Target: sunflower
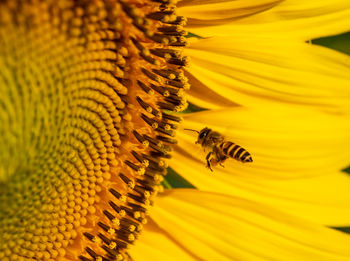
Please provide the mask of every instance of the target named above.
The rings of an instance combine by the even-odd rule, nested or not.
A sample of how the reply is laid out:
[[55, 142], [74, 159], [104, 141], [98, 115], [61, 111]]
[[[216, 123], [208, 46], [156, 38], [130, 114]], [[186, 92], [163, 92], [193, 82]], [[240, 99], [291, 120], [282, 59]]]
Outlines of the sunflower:
[[[304, 42], [316, 37], [348, 31], [349, 4], [345, 1], [314, 3], [292, 0], [211, 1], [185, 0], [178, 3], [170, 0], [112, 0], [12, 1], [0, 1], [1, 82], [0, 113], [0, 259], [5, 260], [210, 260], [350, 260], [349, 236], [326, 227], [349, 225], [349, 178], [339, 170], [347, 166], [349, 154], [349, 72], [348, 56]], [[193, 143], [197, 137], [183, 128], [199, 130], [206, 126], [215, 129], [247, 149], [253, 155], [254, 163], [244, 165], [229, 159], [223, 168], [216, 166], [213, 173], [204, 169], [205, 154]], [[169, 165], [197, 189], [164, 189], [162, 184]], [[207, 109], [198, 113], [178, 114], [187, 107], [186, 96], [192, 103]], [[197, 36], [186, 39], [187, 31]]]

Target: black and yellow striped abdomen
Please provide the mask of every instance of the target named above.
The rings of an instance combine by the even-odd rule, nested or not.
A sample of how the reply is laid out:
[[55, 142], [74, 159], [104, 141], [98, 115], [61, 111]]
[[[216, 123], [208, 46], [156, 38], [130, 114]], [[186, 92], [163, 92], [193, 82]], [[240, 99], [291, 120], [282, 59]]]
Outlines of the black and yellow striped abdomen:
[[251, 156], [249, 152], [242, 147], [230, 141], [225, 141], [227, 142], [222, 142], [218, 147], [222, 152], [225, 156], [233, 158], [244, 163], [253, 161]]

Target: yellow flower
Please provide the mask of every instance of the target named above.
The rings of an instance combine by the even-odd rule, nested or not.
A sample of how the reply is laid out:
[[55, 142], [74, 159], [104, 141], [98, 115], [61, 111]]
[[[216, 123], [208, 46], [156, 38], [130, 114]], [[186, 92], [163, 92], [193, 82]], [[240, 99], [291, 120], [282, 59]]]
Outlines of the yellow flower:
[[[349, 237], [322, 225], [349, 225], [350, 212], [346, 208], [349, 202], [349, 178], [340, 172], [348, 160], [349, 124], [347, 120], [349, 109], [349, 80], [347, 56], [302, 42], [315, 37], [348, 30], [346, 19], [350, 9], [346, 1], [314, 3], [292, 0], [211, 1], [191, 0], [180, 1], [175, 15], [175, 0], [138, 1], [93, 0], [21, 1], [0, 2], [0, 106], [0, 260], [166, 260], [350, 260]], [[205, 169], [205, 155], [194, 143], [196, 137], [182, 128], [200, 129], [206, 126], [218, 130], [250, 151], [255, 162], [248, 165], [228, 160], [223, 168], [216, 166], [213, 174]], [[169, 165], [199, 189], [174, 189], [164, 192], [160, 184], [165, 174], [172, 147], [176, 148]], [[185, 116], [181, 127], [178, 112], [186, 107], [185, 91], [191, 86], [188, 98], [194, 103], [211, 110]], [[189, 62], [180, 49], [187, 45], [183, 26], [187, 19], [189, 31], [208, 39], [191, 39], [191, 45], [184, 52], [192, 61], [187, 70], [182, 69]], [[180, 129], [175, 140], [175, 129]]]

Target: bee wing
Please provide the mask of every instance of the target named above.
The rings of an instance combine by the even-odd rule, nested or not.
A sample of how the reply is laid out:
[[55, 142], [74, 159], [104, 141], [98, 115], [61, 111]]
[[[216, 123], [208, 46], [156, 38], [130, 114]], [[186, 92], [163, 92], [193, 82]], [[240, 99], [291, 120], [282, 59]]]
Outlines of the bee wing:
[[210, 138], [213, 144], [218, 144], [224, 141], [225, 139], [225, 137], [220, 133], [216, 131], [213, 131], [211, 134]]

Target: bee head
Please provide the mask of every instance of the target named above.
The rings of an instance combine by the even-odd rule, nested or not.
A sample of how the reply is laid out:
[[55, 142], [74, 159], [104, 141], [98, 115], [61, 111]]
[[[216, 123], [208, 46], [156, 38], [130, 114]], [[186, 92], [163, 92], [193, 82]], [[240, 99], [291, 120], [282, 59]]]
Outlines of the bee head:
[[204, 141], [210, 131], [210, 129], [206, 127], [204, 128], [199, 132], [197, 142], [196, 140], [196, 144], [203, 144]]

